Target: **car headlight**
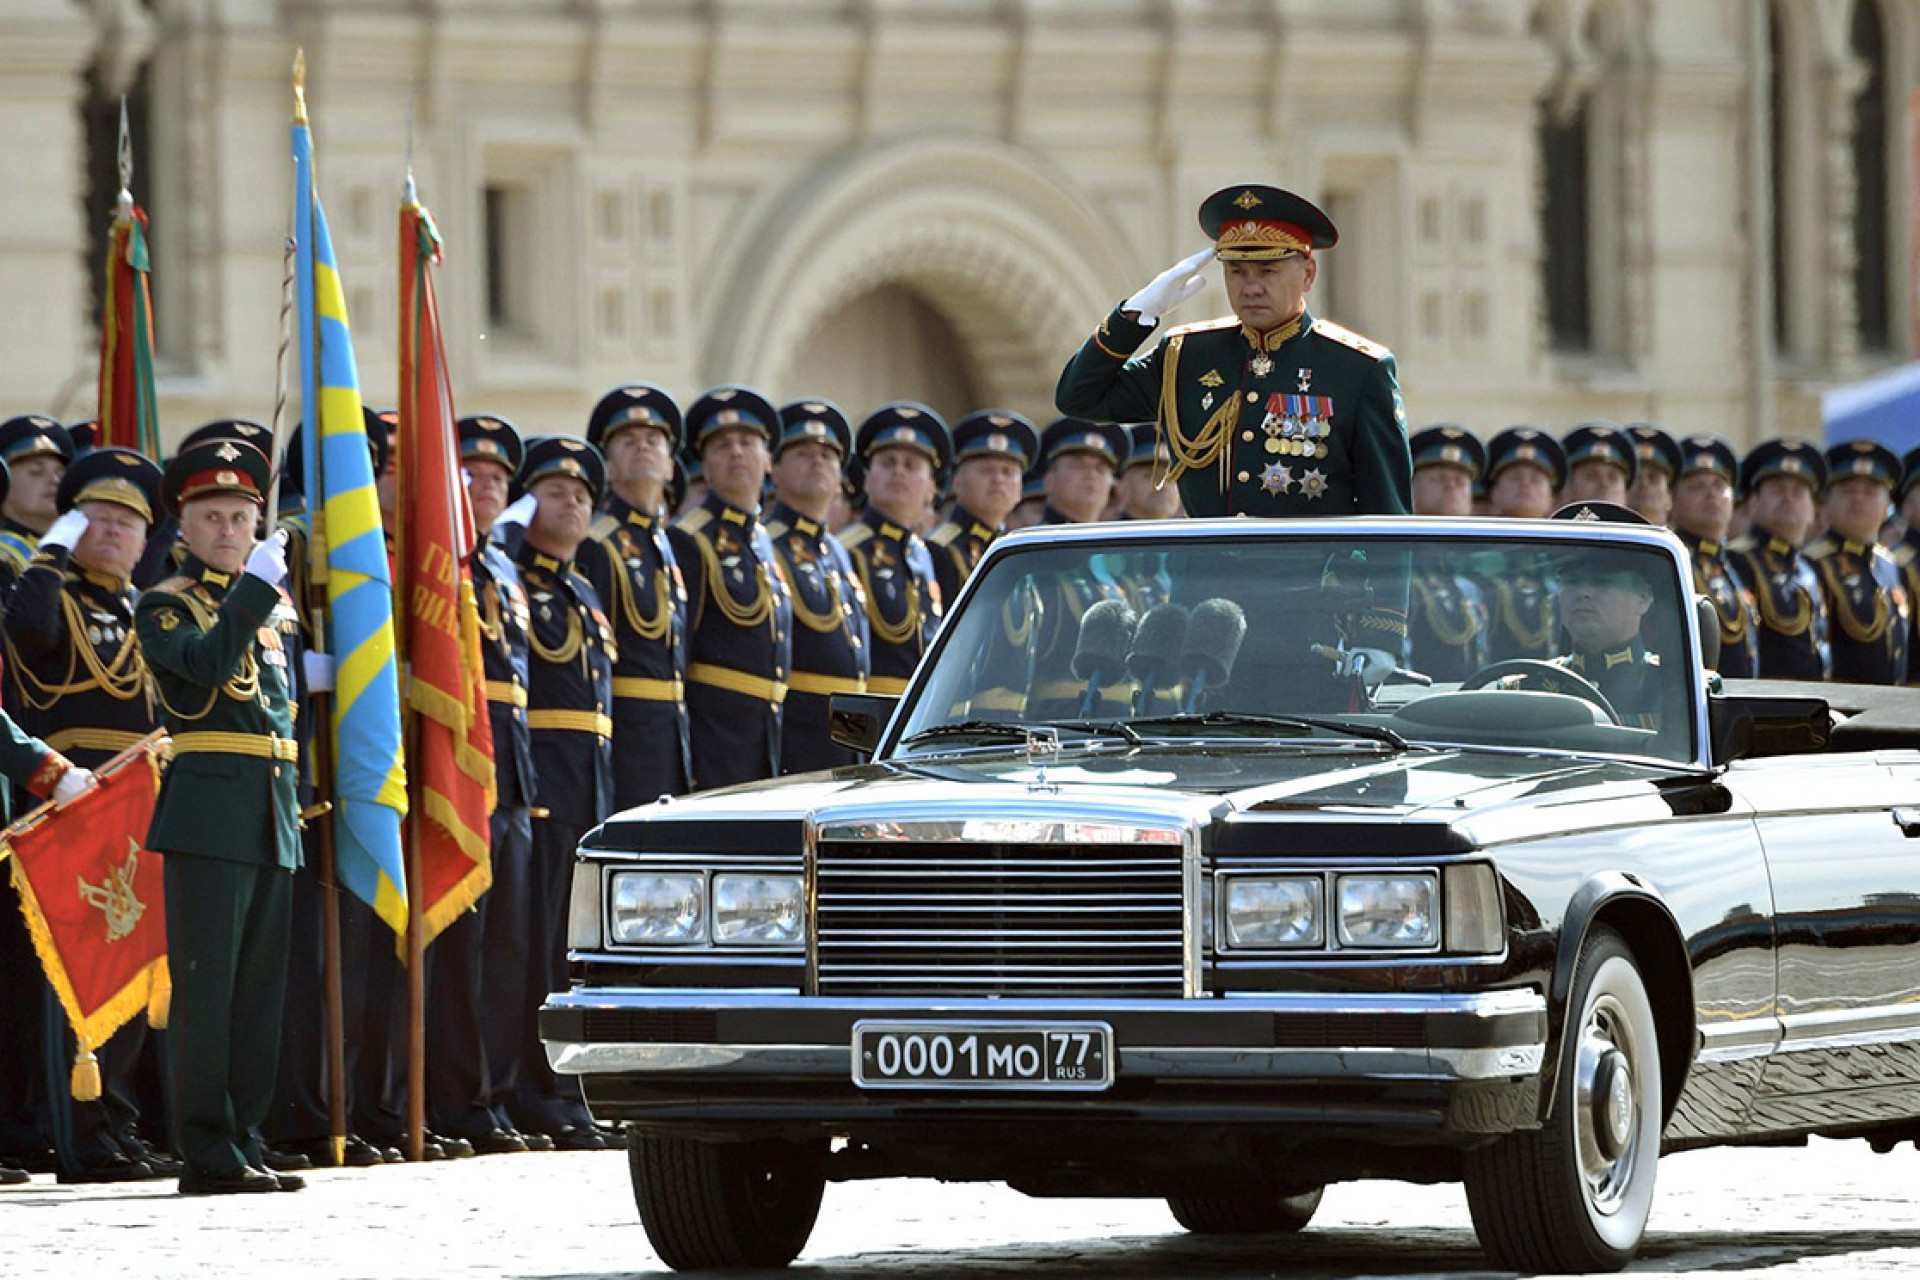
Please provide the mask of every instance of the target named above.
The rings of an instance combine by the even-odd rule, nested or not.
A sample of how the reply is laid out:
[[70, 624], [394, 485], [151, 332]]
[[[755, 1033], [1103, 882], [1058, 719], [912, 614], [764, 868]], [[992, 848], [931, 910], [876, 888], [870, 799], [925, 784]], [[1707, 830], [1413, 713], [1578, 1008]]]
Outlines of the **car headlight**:
[[783, 946], [798, 945], [804, 941], [806, 918], [803, 881], [799, 876], [727, 874], [713, 876], [711, 889], [713, 941], [717, 944]]
[[1319, 877], [1252, 878], [1234, 877], [1225, 880], [1223, 917], [1227, 943], [1230, 947], [1249, 948], [1312, 947], [1323, 941], [1322, 886]]
[[1437, 945], [1437, 878], [1431, 874], [1363, 874], [1339, 876], [1336, 883], [1338, 938], [1343, 947], [1428, 948]]
[[646, 871], [618, 871], [611, 875], [608, 896], [609, 941], [618, 945], [685, 945], [703, 943], [707, 937], [706, 890], [700, 873], [662, 873]]

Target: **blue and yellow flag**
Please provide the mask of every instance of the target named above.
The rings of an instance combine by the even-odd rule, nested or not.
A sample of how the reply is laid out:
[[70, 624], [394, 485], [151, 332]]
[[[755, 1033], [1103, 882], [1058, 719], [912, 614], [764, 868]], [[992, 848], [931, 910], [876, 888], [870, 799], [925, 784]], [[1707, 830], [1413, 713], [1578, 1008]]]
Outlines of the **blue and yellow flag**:
[[333, 717], [333, 827], [338, 879], [398, 932], [405, 928], [408, 908], [400, 831], [407, 806], [393, 618], [392, 580], [344, 302], [325, 216], [314, 183], [311, 144], [302, 91], [296, 86], [296, 112], [292, 133], [295, 178], [298, 303], [307, 494], [313, 518], [309, 547], [312, 581], [325, 583], [328, 606], [326, 648], [336, 659]]

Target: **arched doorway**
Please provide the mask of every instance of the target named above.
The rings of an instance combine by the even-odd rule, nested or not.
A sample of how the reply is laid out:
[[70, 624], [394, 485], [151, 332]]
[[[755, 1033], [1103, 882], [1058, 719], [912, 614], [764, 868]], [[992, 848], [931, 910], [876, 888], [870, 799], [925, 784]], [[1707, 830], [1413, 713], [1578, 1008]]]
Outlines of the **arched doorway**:
[[856, 424], [881, 403], [908, 398], [926, 404], [950, 423], [986, 404], [964, 339], [953, 323], [918, 291], [906, 285], [889, 282], [854, 298], [822, 318], [798, 347], [789, 368], [780, 375], [780, 385], [797, 389], [797, 395], [826, 397], [841, 406]]

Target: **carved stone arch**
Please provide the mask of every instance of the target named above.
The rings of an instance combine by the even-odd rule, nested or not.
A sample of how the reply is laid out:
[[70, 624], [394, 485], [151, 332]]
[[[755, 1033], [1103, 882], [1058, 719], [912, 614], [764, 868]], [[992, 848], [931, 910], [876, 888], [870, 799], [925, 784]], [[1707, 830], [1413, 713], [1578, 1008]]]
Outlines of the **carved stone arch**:
[[708, 323], [704, 375], [749, 381], [784, 396], [790, 389], [773, 384], [790, 369], [815, 325], [862, 295], [887, 285], [905, 285], [938, 311], [960, 336], [990, 402], [1043, 412], [1062, 362], [1111, 306], [1126, 272], [1112, 251], [1114, 231], [1061, 175], [1028, 153], [987, 141], [922, 138], [837, 157], [765, 201], [734, 260], [719, 272], [720, 300]]

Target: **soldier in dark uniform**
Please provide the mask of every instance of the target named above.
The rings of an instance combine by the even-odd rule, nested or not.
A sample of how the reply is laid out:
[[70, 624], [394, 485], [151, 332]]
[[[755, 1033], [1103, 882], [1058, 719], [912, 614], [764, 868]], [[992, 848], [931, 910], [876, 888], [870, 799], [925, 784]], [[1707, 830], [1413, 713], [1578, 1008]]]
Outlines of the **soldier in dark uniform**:
[[702, 503], [673, 523], [669, 535], [688, 588], [688, 703], [696, 789], [770, 778], [780, 772], [781, 715], [791, 663], [792, 605], [758, 510], [779, 414], [763, 396], [745, 387], [725, 386], [704, 394], [686, 413], [689, 457], [701, 460], [707, 491]]
[[[1334, 247], [1339, 235], [1325, 213], [1295, 194], [1269, 186], [1239, 185], [1216, 192], [1200, 206], [1199, 221], [1215, 247], [1180, 262], [1117, 307], [1066, 365], [1055, 392], [1061, 413], [1111, 422], [1158, 420], [1173, 458], [1168, 479], [1179, 484], [1184, 508], [1191, 516], [1405, 514], [1410, 510], [1410, 467], [1405, 416], [1390, 350], [1309, 313], [1305, 301], [1317, 275], [1316, 251]], [[1200, 270], [1215, 255], [1221, 260], [1233, 316], [1172, 330], [1145, 355], [1129, 358], [1167, 312], [1204, 286]]]
[[949, 609], [988, 546], [1004, 529], [1006, 520], [1021, 499], [1024, 473], [1032, 466], [1038, 452], [1038, 434], [1032, 423], [1022, 416], [1001, 410], [988, 410], [969, 415], [955, 424], [952, 433], [954, 466], [951, 484], [955, 500], [947, 518], [926, 537], [943, 603]]
[[1155, 422], [1126, 424], [1131, 449], [1119, 476], [1120, 504], [1118, 519], [1141, 520], [1170, 519], [1183, 515], [1178, 486], [1165, 481], [1172, 467], [1172, 456]]
[[30, 414], [13, 418], [0, 425], [0, 460], [8, 467], [10, 482], [4, 498], [0, 498], [0, 600], [25, 570], [40, 536], [57, 516], [57, 492], [60, 481], [75, 452], [68, 431], [50, 416]]
[[867, 504], [859, 519], [838, 535], [850, 555], [869, 621], [870, 669], [868, 688], [880, 694], [904, 694], [908, 679], [937, 628], [944, 609], [931, 554], [912, 525], [951, 460], [951, 440], [944, 422], [926, 406], [900, 401], [875, 410], [861, 425], [853, 443], [862, 468]]
[[[1471, 556], [1472, 571], [1481, 588], [1489, 619], [1487, 655], [1491, 662], [1520, 657], [1544, 659], [1555, 653], [1554, 623], [1549, 568], [1543, 556], [1511, 550], [1491, 556]], [[1537, 427], [1521, 425], [1497, 433], [1487, 444], [1488, 497], [1493, 516], [1542, 519], [1553, 511], [1553, 495], [1563, 484], [1566, 459], [1558, 441]]]
[[1596, 501], [1626, 506], [1629, 491], [1637, 480], [1638, 454], [1632, 437], [1614, 423], [1597, 420], [1579, 424], [1567, 434], [1562, 443], [1565, 460], [1565, 480], [1558, 499], [1563, 505]]
[[277, 584], [286, 573], [282, 535], [255, 545], [254, 536], [268, 481], [269, 462], [258, 450], [232, 440], [184, 450], [169, 464], [161, 490], [190, 550], [180, 573], [142, 594], [134, 626], [174, 748], [146, 843], [165, 857], [167, 927], [173, 985], [168, 1050], [173, 1144], [186, 1166], [178, 1186], [185, 1195], [299, 1190], [298, 1176], [268, 1174], [256, 1132], [268, 1109], [274, 1088], [294, 868], [300, 860], [292, 679], [285, 640], [295, 626], [291, 605]]
[[[1461, 556], [1445, 546], [1420, 549], [1412, 555], [1406, 666], [1440, 682], [1460, 682], [1487, 664], [1487, 610], [1479, 585], [1465, 572]], [[1471, 516], [1473, 490], [1485, 468], [1485, 448], [1475, 435], [1457, 424], [1439, 424], [1415, 433], [1410, 443], [1413, 462], [1413, 501], [1415, 514], [1457, 517]]]
[[1817, 498], [1825, 486], [1828, 468], [1820, 450], [1808, 441], [1784, 436], [1759, 444], [1742, 460], [1740, 488], [1751, 517], [1750, 531], [1730, 544], [1730, 561], [1754, 596], [1759, 623], [1759, 677], [1820, 681], [1832, 675], [1828, 614], [1816, 571], [1801, 552], [1811, 530]]
[[[78, 764], [95, 768], [141, 740], [156, 724], [147, 675], [133, 636], [134, 591], [128, 578], [140, 558], [159, 495], [160, 469], [134, 451], [110, 448], [93, 452], [66, 470], [56, 499], [61, 515], [48, 527], [9, 598], [6, 611], [6, 701], [20, 726]], [[140, 1064], [146, 1036], [146, 1016], [137, 1014], [96, 1051], [104, 1091], [96, 1101], [78, 1102], [66, 1085], [76, 1046], [65, 1016], [50, 987], [42, 987], [46, 1013], [44, 1079], [60, 1182], [103, 1182], [178, 1175], [178, 1163], [147, 1149], [140, 1136]]]
[[[1669, 713], [1681, 710], [1679, 686], [1663, 669], [1659, 652], [1642, 636], [1642, 624], [1654, 598], [1653, 586], [1642, 567], [1647, 557], [1617, 551], [1587, 550], [1570, 555], [1559, 567], [1559, 616], [1571, 648], [1550, 661], [1584, 677], [1606, 697], [1624, 726], [1660, 730]], [[1625, 506], [1595, 502], [1568, 505], [1566, 513], [1589, 512], [1615, 505], [1616, 514], [1599, 514], [1601, 519], [1640, 518]], [[1521, 678], [1528, 687], [1552, 688], [1552, 681]], [[1562, 518], [1595, 518], [1584, 514], [1570, 514]]]
[[1900, 475], [1900, 461], [1888, 447], [1871, 440], [1839, 443], [1827, 450], [1828, 483], [1823, 505], [1827, 532], [1807, 545], [1805, 555], [1818, 573], [1831, 626], [1832, 679], [1854, 683], [1899, 684], [1907, 677], [1911, 606], [1896, 562], [1877, 540], [1890, 508], [1892, 491]]
[[[532, 834], [533, 868], [531, 971], [538, 989], [527, 993], [525, 1044], [537, 1048], [536, 1006], [546, 993], [567, 988], [566, 935], [574, 853], [581, 837], [613, 811], [611, 680], [616, 655], [612, 630], [593, 588], [574, 568], [574, 557], [587, 535], [605, 484], [605, 466], [597, 449], [576, 437], [542, 437], [527, 445], [518, 484], [537, 501], [515, 558], [530, 605], [529, 721], [533, 764], [539, 787]], [[512, 1113], [518, 1129], [547, 1134], [563, 1150], [602, 1149], [574, 1078], [556, 1076], [540, 1052], [524, 1058]]]
[[667, 534], [666, 493], [681, 440], [681, 410], [663, 390], [644, 383], [617, 387], [601, 399], [590, 417], [587, 439], [607, 457], [608, 491], [599, 514], [577, 556], [576, 566], [595, 589], [613, 625], [618, 655], [614, 678], [615, 809], [624, 809], [690, 790], [691, 765], [685, 687], [686, 589]]
[[[1920, 448], [1906, 454], [1902, 461], [1902, 473], [1897, 495], [1900, 517], [1904, 526], [1902, 535], [1891, 549], [1910, 607], [1920, 598]], [[1904, 680], [1909, 685], [1920, 684], [1920, 644], [1914, 643], [1910, 633], [1908, 670]]]
[[1732, 519], [1732, 494], [1738, 468], [1737, 457], [1728, 442], [1709, 434], [1689, 436], [1679, 444], [1678, 479], [1672, 490], [1671, 526], [1691, 552], [1694, 591], [1713, 600], [1720, 633], [1718, 671], [1727, 678], [1754, 678], [1759, 672], [1759, 631], [1751, 593], [1729, 558], [1726, 536]]
[[1677, 482], [1682, 461], [1680, 447], [1673, 437], [1652, 422], [1629, 423], [1624, 429], [1633, 440], [1638, 462], [1636, 477], [1628, 492], [1628, 505], [1651, 523], [1660, 526], [1667, 525], [1671, 514], [1673, 485]]
[[782, 715], [781, 771], [790, 774], [856, 763], [859, 755], [832, 742], [829, 733], [829, 704], [832, 693], [865, 692], [869, 670], [869, 635], [866, 609], [850, 555], [826, 527], [830, 511], [841, 485], [842, 469], [851, 447], [851, 428], [839, 408], [823, 400], [802, 400], [780, 409], [780, 434], [773, 449], [773, 477], [776, 498], [765, 524], [793, 605], [792, 663]]
[[[1042, 720], [1079, 718], [1085, 705], [1095, 714], [1115, 714], [1130, 705], [1131, 689], [1117, 681], [1089, 695], [1087, 680], [1073, 675], [1072, 660], [1078, 643], [1080, 622], [1086, 611], [1101, 600], [1125, 598], [1119, 583], [1110, 576], [1101, 579], [1088, 572], [1065, 573], [1035, 583], [1034, 620], [1008, 619], [1007, 633], [1030, 635], [1032, 673], [1024, 707], [1031, 718]], [[1047, 499], [1040, 526], [1094, 522], [1100, 517], [1118, 469], [1131, 447], [1127, 432], [1116, 424], [1061, 417], [1042, 432], [1039, 463]], [[995, 669], [1014, 670], [1015, 663], [999, 658]]]

